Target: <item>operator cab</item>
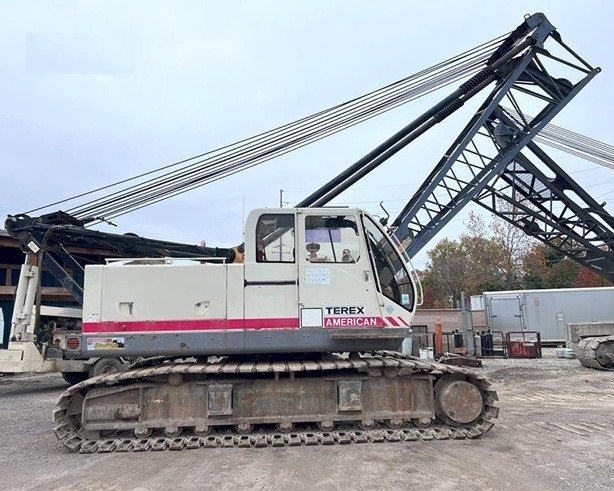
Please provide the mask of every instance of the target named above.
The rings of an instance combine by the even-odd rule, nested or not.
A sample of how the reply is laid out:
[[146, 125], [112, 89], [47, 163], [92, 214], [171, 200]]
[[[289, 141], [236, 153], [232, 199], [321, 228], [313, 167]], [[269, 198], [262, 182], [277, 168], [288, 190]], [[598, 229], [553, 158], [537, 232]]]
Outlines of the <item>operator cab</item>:
[[174, 356], [309, 352], [343, 352], [399, 349], [408, 332], [415, 310], [419, 285], [410, 266], [392, 238], [378, 221], [362, 210], [345, 208], [304, 208], [300, 209], [260, 209], [249, 214], [246, 225], [244, 262], [227, 262], [221, 257], [214, 261], [141, 260], [111, 266], [91, 265], [86, 268], [82, 337], [70, 351], [71, 356]]
[[346, 208], [304, 208], [300, 209], [262, 209], [253, 211], [248, 218], [246, 226], [245, 297], [246, 318], [283, 314], [288, 319], [298, 314], [298, 327], [369, 327], [373, 328], [409, 326], [418, 300], [419, 284], [409, 261], [379, 222], [363, 210]]

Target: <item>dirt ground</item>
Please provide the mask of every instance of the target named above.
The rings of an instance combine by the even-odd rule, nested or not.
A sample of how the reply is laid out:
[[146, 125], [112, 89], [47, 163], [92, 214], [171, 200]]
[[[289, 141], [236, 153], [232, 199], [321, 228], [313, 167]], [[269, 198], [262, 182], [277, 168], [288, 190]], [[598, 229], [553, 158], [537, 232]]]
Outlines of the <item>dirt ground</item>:
[[73, 454], [59, 445], [52, 433], [51, 414], [53, 404], [66, 386], [59, 374], [0, 376], [0, 489], [92, 490], [241, 489], [292, 490], [425, 489], [614, 489], [614, 373], [583, 368], [576, 360], [556, 358], [553, 350], [544, 350], [544, 358], [535, 360], [506, 359], [486, 360], [480, 371], [490, 378], [499, 395], [500, 416], [491, 432], [477, 440], [361, 444], [272, 448], [223, 448], [157, 452], [96, 454], [91, 455]]

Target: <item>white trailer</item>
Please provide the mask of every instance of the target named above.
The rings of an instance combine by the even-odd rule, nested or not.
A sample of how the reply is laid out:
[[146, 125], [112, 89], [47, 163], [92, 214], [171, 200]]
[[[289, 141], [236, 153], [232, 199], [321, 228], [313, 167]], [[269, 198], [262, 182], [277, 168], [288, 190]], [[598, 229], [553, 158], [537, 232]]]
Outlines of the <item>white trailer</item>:
[[487, 327], [493, 331], [500, 331], [504, 333], [518, 331], [540, 331], [542, 343], [564, 343], [570, 339], [567, 327], [567, 323], [610, 321], [614, 320], [614, 287], [604, 287], [600, 288], [582, 288], [483, 292]]

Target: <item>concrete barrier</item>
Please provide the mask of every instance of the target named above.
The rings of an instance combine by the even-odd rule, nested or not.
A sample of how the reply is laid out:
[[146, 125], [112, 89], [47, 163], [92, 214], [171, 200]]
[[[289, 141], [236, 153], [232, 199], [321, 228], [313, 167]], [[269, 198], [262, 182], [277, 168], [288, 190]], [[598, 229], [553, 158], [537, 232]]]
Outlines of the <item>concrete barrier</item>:
[[614, 335], [614, 320], [612, 321], [586, 322], [572, 323], [567, 323], [567, 330], [568, 336], [567, 347], [575, 350], [578, 342], [583, 338], [592, 337]]

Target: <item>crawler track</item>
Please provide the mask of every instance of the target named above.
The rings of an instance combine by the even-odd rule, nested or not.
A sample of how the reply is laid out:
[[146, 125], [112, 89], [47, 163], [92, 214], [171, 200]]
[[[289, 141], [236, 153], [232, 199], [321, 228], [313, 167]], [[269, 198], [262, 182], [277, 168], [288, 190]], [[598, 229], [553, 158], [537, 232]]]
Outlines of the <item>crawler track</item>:
[[[121, 451], [174, 450], [208, 447], [254, 447], [434, 440], [476, 438], [490, 430], [498, 413], [496, 393], [485, 378], [466, 369], [426, 362], [394, 352], [376, 352], [354, 357], [339, 356], [329, 360], [315, 361], [255, 362], [171, 363], [119, 372], [90, 379], [71, 387], [60, 396], [53, 413], [54, 433], [63, 445], [73, 451], [84, 453]], [[87, 420], [98, 399], [90, 395], [109, 391], [115, 397], [137, 387], [156, 387], [165, 383], [173, 387], [190, 380], [195, 384], [216, 386], [221, 378], [224, 387], [236, 380], [243, 384], [251, 376], [270, 377], [270, 388], [285, 376], [288, 384], [301, 384], [303, 380], [315, 382], [343, 379], [360, 376], [369, 383], [389, 384], [397, 380], [401, 383], [428, 380], [430, 391], [441, 379], [448, 383], [446, 393], [432, 396], [433, 414], [432, 420], [416, 418], [405, 420], [400, 409], [389, 411], [389, 418], [372, 420], [365, 428], [365, 412], [341, 406], [349, 402], [340, 399], [339, 406], [347, 411], [335, 418], [334, 426], [321, 428], [323, 423], [299, 418], [295, 421], [280, 420], [284, 431], [277, 430], [273, 419], [264, 417], [261, 424], [245, 425], [245, 419], [236, 419], [232, 416], [223, 424], [204, 427], [196, 423], [175, 428], [161, 426], [149, 429], [150, 433], [137, 436], [142, 415], [151, 409], [140, 394], [138, 410], [132, 409], [129, 403], [116, 404], [117, 410], [108, 417], [117, 428], [93, 432]], [[450, 422], [450, 418], [435, 410], [435, 400], [461, 392], [461, 399], [466, 386], [481, 398], [479, 414], [468, 423]], [[390, 400], [419, 398], [420, 394], [395, 394]], [[462, 380], [460, 388], [448, 382]], [[363, 398], [372, 397], [363, 388]], [[109, 414], [107, 406], [103, 406], [103, 414]], [[323, 415], [325, 421], [332, 418]]]
[[605, 336], [601, 337], [593, 337], [580, 340], [576, 350], [578, 359], [583, 366], [596, 369], [605, 370], [614, 370], [614, 336]]

